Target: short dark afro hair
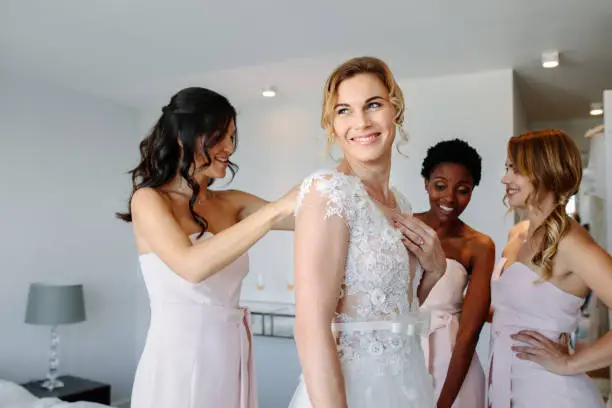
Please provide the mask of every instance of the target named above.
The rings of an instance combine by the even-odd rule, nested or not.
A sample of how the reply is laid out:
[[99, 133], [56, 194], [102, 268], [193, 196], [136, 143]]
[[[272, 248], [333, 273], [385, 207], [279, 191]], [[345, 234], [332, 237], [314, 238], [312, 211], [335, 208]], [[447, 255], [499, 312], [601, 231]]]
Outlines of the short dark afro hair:
[[482, 175], [482, 161], [481, 157], [476, 150], [463, 140], [459, 139], [453, 139], [440, 142], [428, 149], [427, 154], [423, 162], [421, 174], [425, 179], [429, 179], [435, 167], [443, 163], [453, 163], [461, 165], [465, 167], [471, 175], [473, 179], [474, 186], [479, 185]]

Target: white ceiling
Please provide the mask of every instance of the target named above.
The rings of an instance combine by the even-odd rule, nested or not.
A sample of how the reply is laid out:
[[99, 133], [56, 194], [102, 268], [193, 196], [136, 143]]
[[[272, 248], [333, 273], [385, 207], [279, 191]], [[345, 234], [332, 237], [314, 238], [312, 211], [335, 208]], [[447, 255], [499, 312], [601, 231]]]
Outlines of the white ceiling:
[[[265, 85], [275, 84], [281, 93], [309, 89], [319, 90], [329, 71], [346, 57], [367, 54], [383, 57], [402, 78], [444, 75], [513, 67], [518, 73], [522, 99], [531, 120], [553, 120], [588, 116], [589, 102], [600, 101], [603, 89], [612, 89], [612, 0], [377, 0], [316, 0], [302, 1], [280, 0], [176, 0], [172, 1], [134, 0], [0, 0], [0, 68], [43, 79], [135, 106], [162, 104], [173, 91], [187, 85], [209, 86], [237, 99], [255, 97]], [[553, 70], [541, 69], [540, 52], [557, 48], [561, 54], [561, 66]]]

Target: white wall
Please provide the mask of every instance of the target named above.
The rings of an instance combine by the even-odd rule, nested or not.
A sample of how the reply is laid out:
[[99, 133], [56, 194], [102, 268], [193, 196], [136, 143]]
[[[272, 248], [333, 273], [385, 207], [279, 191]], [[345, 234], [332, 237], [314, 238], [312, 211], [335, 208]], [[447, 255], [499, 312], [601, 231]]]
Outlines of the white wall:
[[516, 80], [517, 75], [515, 71], [513, 74], [513, 111], [514, 129], [512, 136], [519, 135], [523, 133], [527, 130], [528, 126], [528, 122], [525, 110], [522, 101], [518, 84]]
[[21, 382], [45, 377], [48, 362], [49, 331], [47, 327], [26, 325], [24, 321], [28, 284], [35, 281], [84, 283], [87, 320], [82, 323], [58, 328], [61, 338], [61, 372], [110, 383], [114, 400], [125, 398], [129, 393], [135, 368], [134, 347], [135, 319], [135, 301], [133, 294], [140, 283], [137, 279], [135, 250], [130, 227], [114, 218], [114, 211], [124, 209], [130, 185], [125, 172], [137, 158], [136, 112], [103, 100], [26, 79], [3, 74], [0, 79], [0, 174], [2, 189], [0, 203], [0, 261], [2, 277], [0, 290], [0, 378]]

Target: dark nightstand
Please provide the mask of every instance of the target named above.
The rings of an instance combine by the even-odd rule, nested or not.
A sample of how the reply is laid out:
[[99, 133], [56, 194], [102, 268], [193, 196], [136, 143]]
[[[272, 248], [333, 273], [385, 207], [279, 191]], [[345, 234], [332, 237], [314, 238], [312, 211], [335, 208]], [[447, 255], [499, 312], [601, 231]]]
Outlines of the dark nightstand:
[[110, 385], [72, 376], [60, 376], [59, 379], [64, 383], [64, 387], [56, 389], [51, 392], [41, 387], [42, 381], [34, 381], [21, 385], [38, 398], [44, 398], [55, 397], [67, 402], [85, 401], [103, 404], [110, 405]]

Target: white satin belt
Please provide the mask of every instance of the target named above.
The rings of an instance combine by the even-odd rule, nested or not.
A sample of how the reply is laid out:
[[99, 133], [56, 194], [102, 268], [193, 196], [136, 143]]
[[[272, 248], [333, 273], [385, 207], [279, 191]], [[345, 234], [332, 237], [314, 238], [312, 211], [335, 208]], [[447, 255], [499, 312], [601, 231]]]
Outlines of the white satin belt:
[[427, 311], [419, 311], [406, 314], [395, 316], [391, 319], [387, 320], [356, 321], [346, 322], [333, 322], [331, 328], [334, 333], [352, 333], [359, 332], [364, 333], [376, 331], [389, 331], [395, 334], [400, 334], [426, 336], [429, 330], [430, 320], [430, 313]]

